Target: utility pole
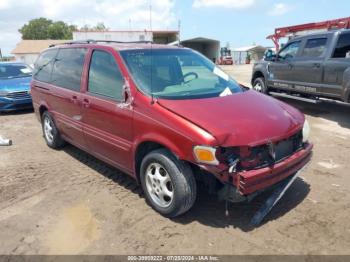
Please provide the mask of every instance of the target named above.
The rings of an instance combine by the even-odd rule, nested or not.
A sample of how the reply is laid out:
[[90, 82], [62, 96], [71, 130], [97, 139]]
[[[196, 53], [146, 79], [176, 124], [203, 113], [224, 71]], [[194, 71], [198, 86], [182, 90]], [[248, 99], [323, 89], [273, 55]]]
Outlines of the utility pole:
[[180, 46], [180, 43], [181, 39], [180, 41], [181, 37], [181, 21], [179, 18], [178, 23], [178, 46]]
[[150, 18], [149, 16], [150, 30], [151, 38], [151, 42], [153, 42], [153, 38], [152, 23], [152, 0], [150, 0], [149, 3], [149, 14]]
[[152, 33], [152, 4], [150, 0], [149, 10], [150, 18], [150, 22], [149, 20], [150, 24], [150, 30]]

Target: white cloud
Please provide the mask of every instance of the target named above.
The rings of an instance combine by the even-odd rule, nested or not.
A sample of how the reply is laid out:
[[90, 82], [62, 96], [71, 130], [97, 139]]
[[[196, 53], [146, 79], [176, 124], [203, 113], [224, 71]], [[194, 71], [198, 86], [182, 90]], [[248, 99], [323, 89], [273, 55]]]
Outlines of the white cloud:
[[204, 7], [221, 7], [228, 8], [241, 9], [246, 8], [252, 6], [255, 2], [255, 0], [194, 0], [193, 5], [193, 7], [197, 8]]
[[276, 3], [268, 13], [269, 15], [276, 16], [282, 15], [286, 13], [287, 13], [292, 10], [292, 7], [290, 5], [283, 3]]
[[10, 0], [1, 0], [0, 3], [0, 11], [1, 9], [5, 9], [9, 8], [10, 4]]
[[154, 29], [176, 28], [176, 23], [174, 7], [174, 0], [28, 0], [24, 1], [12, 0], [0, 0], [0, 47], [4, 53], [9, 54], [21, 37], [17, 30], [30, 20], [39, 17], [44, 17], [54, 20], [62, 20], [67, 23], [74, 24], [81, 26], [85, 24], [92, 26], [99, 22], [103, 22], [109, 29], [124, 29], [129, 28], [129, 22], [130, 20], [132, 29], [148, 29], [150, 16], [149, 11], [149, 5], [152, 4], [152, 23]]

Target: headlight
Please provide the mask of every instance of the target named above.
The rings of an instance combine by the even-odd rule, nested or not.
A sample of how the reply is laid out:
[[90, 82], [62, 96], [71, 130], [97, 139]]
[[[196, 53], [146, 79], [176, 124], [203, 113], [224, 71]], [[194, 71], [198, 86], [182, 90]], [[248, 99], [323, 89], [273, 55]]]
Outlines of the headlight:
[[216, 149], [212, 147], [206, 146], [195, 146], [193, 150], [195, 158], [198, 163], [202, 163], [206, 164], [217, 165], [219, 164], [219, 162], [216, 158]]
[[303, 140], [302, 140], [304, 143], [307, 142], [310, 134], [310, 127], [308, 122], [305, 118], [305, 122], [304, 123], [302, 132]]

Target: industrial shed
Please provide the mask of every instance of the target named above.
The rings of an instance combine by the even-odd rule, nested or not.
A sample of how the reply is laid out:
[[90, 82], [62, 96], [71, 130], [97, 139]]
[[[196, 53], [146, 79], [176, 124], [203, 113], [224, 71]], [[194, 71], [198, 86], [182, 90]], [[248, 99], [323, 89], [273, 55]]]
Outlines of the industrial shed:
[[236, 64], [244, 64], [248, 62], [246, 58], [249, 58], [249, 62], [254, 62], [258, 61], [262, 59], [264, 55], [264, 53], [267, 48], [260, 45], [254, 45], [252, 46], [248, 46], [232, 49], [234, 62]]
[[[186, 47], [193, 49], [201, 53], [214, 62], [216, 61], [216, 60], [219, 56], [220, 45], [220, 41], [212, 39], [201, 37], [195, 37], [197, 38], [188, 39], [180, 41], [180, 45]], [[176, 41], [169, 44], [170, 45], [177, 45], [179, 41]]]

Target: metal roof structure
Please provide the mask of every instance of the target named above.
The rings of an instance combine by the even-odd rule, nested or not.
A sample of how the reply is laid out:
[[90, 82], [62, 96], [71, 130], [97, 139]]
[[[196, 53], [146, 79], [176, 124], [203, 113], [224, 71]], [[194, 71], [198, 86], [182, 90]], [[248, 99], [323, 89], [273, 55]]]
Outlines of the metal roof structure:
[[292, 37], [304, 34], [319, 32], [337, 29], [346, 29], [350, 28], [350, 17], [345, 17], [347, 18], [343, 18], [313, 23], [309, 23], [297, 25], [278, 28], [275, 29], [275, 34], [267, 36], [267, 39], [271, 39], [275, 45], [277, 51], [279, 48], [279, 39], [285, 37]]

